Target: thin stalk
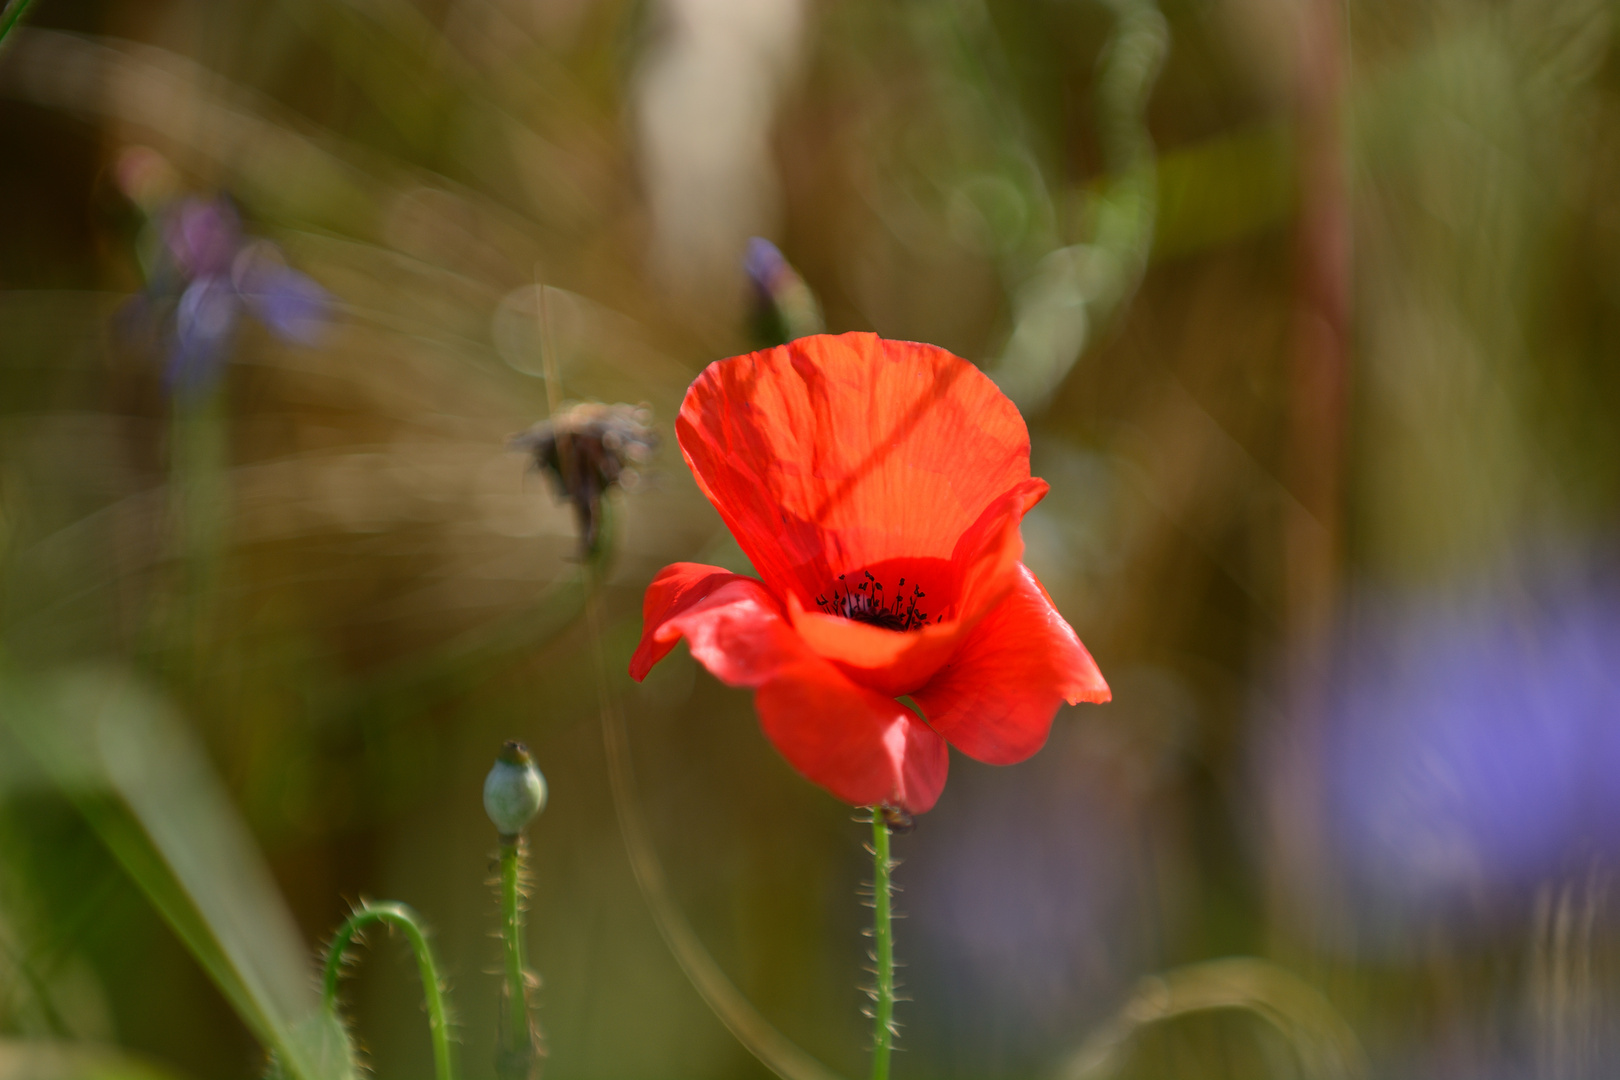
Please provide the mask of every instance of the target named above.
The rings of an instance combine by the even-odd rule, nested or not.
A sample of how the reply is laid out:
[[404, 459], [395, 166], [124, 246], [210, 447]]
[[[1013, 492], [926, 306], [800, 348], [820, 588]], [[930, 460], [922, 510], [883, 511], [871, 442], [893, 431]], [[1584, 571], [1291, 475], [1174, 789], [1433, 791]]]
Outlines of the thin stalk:
[[144, 632], [147, 646], [155, 651], [157, 664], [178, 681], [194, 682], [204, 668], [226, 547], [230, 489], [227, 409], [222, 386], [216, 385], [196, 394], [177, 393], [172, 400], [169, 426], [168, 527], [172, 565], [150, 613]]
[[873, 842], [871, 848], [874, 858], [873, 901], [874, 910], [873, 955], [875, 975], [873, 1020], [874, 1024], [874, 1041], [871, 1080], [888, 1080], [891, 1049], [894, 1032], [893, 1017], [895, 995], [891, 897], [891, 871], [894, 865], [890, 858], [890, 831], [881, 809], [873, 807]]
[[600, 592], [609, 545], [604, 543], [601, 551], [589, 558], [583, 566], [587, 591], [586, 624], [591, 642], [611, 791], [627, 856], [639, 889], [672, 956], [708, 1006], [742, 1046], [782, 1080], [841, 1080], [835, 1073], [792, 1042], [752, 1005], [722, 970], [677, 905], [652, 841], [646, 816], [638, 800], [626, 721], [610, 688], [603, 648], [603, 619]]
[[537, 331], [539, 338], [547, 401], [548, 415], [555, 425], [554, 430], [556, 440], [558, 473], [564, 489], [573, 492], [581, 479], [572, 469], [571, 436], [566, 426], [557, 422], [561, 406], [560, 366], [558, 362], [549, 319], [548, 290], [540, 274], [540, 265], [535, 266]]
[[338, 983], [345, 954], [359, 933], [373, 923], [383, 923], [401, 929], [410, 945], [417, 961], [425, 996], [434, 1056], [436, 1080], [454, 1080], [453, 1063], [450, 1050], [449, 1009], [433, 955], [424, 930], [415, 912], [405, 905], [394, 902], [365, 904], [351, 915], [335, 935], [327, 955], [323, 984], [323, 1006], [329, 1014], [336, 1015]]
[[508, 1015], [506, 1027], [507, 1041], [501, 1057], [504, 1073], [504, 1062], [521, 1063], [521, 1068], [513, 1068], [515, 1075], [526, 1075], [534, 1053], [528, 1008], [526, 971], [523, 953], [523, 926], [520, 885], [523, 839], [519, 836], [509, 840], [503, 838], [500, 846], [502, 934], [505, 946], [504, 960]]

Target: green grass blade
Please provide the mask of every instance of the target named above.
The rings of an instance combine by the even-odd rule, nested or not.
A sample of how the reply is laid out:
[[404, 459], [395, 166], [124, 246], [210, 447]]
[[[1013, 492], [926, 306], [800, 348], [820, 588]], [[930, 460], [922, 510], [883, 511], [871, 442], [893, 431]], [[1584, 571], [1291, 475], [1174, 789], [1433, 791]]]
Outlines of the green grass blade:
[[33, 0], [10, 0], [0, 12], [0, 45], [8, 37], [32, 4]]
[[288, 1073], [303, 1080], [346, 1080], [353, 1075], [350, 1047], [340, 1025], [321, 1011], [306, 948], [252, 839], [203, 754], [168, 704], [145, 686], [116, 669], [84, 668], [26, 681], [8, 675], [0, 684], [0, 711], [24, 745], [75, 802], [121, 864], [173, 928], [252, 1030], [275, 1052]]
[[154, 1063], [101, 1046], [92, 1046], [60, 1041], [11, 1039], [0, 1037], [0, 1077], [16, 1077], [31, 1080], [176, 1080], [176, 1074], [163, 1069]]

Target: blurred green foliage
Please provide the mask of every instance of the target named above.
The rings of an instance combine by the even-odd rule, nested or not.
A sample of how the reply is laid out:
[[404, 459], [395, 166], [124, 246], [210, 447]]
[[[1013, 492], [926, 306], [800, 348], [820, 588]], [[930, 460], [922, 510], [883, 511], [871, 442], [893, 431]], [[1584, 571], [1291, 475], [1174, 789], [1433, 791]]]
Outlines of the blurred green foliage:
[[[361, 896], [399, 899], [425, 915], [457, 1000], [464, 1073], [486, 1075], [499, 1002], [491, 835], [478, 790], [503, 739], [526, 740], [552, 787], [532, 840], [529, 946], [553, 1077], [762, 1076], [671, 960], [624, 856], [601, 737], [600, 692], [623, 711], [639, 802], [672, 899], [725, 976], [785, 1036], [845, 1076], [863, 1071], [861, 827], [782, 763], [756, 731], [746, 694], [723, 689], [679, 651], [637, 687], [624, 677], [645, 584], [668, 561], [747, 564], [683, 468], [668, 426], [688, 382], [708, 361], [757, 346], [742, 261], [750, 235], [772, 236], [818, 299], [828, 328], [931, 341], [985, 365], [1025, 408], [1048, 497], [1025, 521], [1026, 557], [1110, 678], [1112, 705], [1064, 712], [1040, 757], [1007, 771], [957, 758], [942, 804], [897, 844], [907, 984], [897, 1076], [1032, 1076], [1096, 1065], [1100, 1037], [1124, 1077], [1319, 1076], [1356, 1056], [1301, 1051], [1353, 1031], [1375, 1076], [1586, 1078], [1613, 1075], [1617, 957], [1607, 863], [1577, 865], [1504, 898], [1482, 886], [1455, 910], [1374, 911], [1352, 892], [1326, 809], [1318, 676], [1333, 624], [1381, 589], [1439, 607], [1481, 582], [1522, 599], [1525, 551], [1611, 552], [1619, 496], [1620, 92], [1613, 4], [1599, 0], [1091, 2], [1084, 0], [182, 0], [40, 3], [0, 58], [0, 748], [0, 1077], [259, 1076], [271, 1047], [296, 1071], [344, 1070], [315, 1011], [315, 950]], [[161, 378], [169, 342], [130, 331], [138, 295], [177, 318], [149, 275], [173, 199], [222, 195], [335, 299], [320, 342], [293, 346], [245, 319], [229, 340], [216, 397], [171, 401]], [[553, 399], [647, 402], [663, 433], [664, 455], [615, 501], [616, 545], [592, 624], [572, 516], [505, 440], [547, 414]], [[366, 1064], [382, 1076], [428, 1076], [431, 1053], [409, 955], [379, 940], [348, 989]], [[557, 368], [548, 388], [536, 320], [543, 285]], [[134, 182], [132, 147], [166, 164]], [[1324, 378], [1324, 331], [1348, 359]], [[1179, 1012], [1153, 986], [1211, 1001]]]

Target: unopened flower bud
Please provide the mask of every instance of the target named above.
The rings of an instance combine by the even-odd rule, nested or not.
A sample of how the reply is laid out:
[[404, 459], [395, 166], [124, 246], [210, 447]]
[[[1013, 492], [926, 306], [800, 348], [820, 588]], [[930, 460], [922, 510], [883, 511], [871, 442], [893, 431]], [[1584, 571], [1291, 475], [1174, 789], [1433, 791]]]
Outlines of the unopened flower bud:
[[504, 745], [485, 781], [483, 795], [485, 811], [503, 839], [516, 837], [544, 807], [547, 795], [546, 783], [522, 742], [508, 741]]
[[749, 241], [743, 264], [746, 273], [753, 285], [756, 303], [754, 316], [755, 330], [759, 337], [770, 345], [824, 332], [824, 320], [822, 311], [813, 291], [775, 245], [759, 236]]

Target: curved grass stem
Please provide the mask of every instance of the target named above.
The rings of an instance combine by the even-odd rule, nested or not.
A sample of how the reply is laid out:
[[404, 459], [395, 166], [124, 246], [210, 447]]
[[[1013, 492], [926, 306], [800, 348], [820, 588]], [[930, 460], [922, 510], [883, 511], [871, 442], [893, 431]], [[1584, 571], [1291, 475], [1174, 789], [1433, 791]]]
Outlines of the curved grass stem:
[[394, 902], [364, 904], [350, 916], [335, 935], [328, 952], [323, 982], [323, 1007], [330, 1015], [336, 1013], [339, 976], [348, 948], [366, 927], [378, 923], [400, 928], [409, 943], [417, 962], [425, 996], [433, 1048], [436, 1080], [454, 1080], [453, 1063], [450, 1050], [449, 1009], [434, 957], [423, 926], [415, 912], [406, 905]]

